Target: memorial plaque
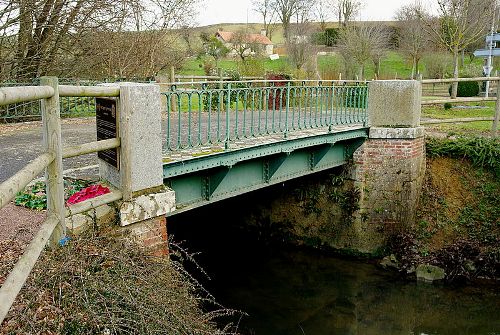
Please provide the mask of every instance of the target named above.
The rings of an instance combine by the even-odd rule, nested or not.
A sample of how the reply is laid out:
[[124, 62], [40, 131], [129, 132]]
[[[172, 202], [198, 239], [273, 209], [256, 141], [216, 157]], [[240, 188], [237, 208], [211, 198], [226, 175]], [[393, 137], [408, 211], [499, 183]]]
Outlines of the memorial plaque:
[[[118, 119], [117, 100], [110, 98], [96, 98], [96, 113], [97, 135], [97, 141], [116, 138], [119, 138], [118, 131]], [[119, 169], [119, 152], [118, 148], [98, 152], [98, 158]]]

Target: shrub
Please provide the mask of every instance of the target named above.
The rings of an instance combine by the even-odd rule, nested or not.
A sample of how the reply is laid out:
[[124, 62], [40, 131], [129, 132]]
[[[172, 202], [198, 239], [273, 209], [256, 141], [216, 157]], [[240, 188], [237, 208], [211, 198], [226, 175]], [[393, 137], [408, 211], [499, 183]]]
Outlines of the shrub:
[[[225, 70], [223, 75], [226, 77], [230, 77], [230, 79], [226, 81], [227, 83], [222, 84], [222, 90], [216, 90], [220, 88], [219, 84], [212, 84], [205, 87], [213, 94], [204, 94], [202, 99], [204, 111], [213, 111], [218, 109], [219, 107], [224, 110], [227, 106], [228, 95], [227, 90], [229, 88], [229, 84], [233, 81], [240, 81], [241, 78], [238, 72], [233, 70]], [[229, 99], [229, 104], [232, 105], [237, 102], [238, 96], [241, 100], [241, 94], [239, 97], [236, 90], [231, 92]], [[245, 83], [234, 83], [230, 85], [232, 89], [245, 88], [247, 87]]]
[[445, 102], [444, 107], [445, 110], [449, 110], [453, 108], [453, 105], [450, 103], [446, 103]]
[[239, 72], [242, 76], [251, 77], [260, 77], [264, 75], [265, 71], [264, 60], [258, 58], [251, 57], [247, 58], [238, 64], [238, 68]]
[[[181, 258], [168, 260], [149, 256], [132, 242], [122, 238], [97, 236], [90, 232], [72, 240], [66, 247], [47, 251], [41, 257], [1, 329], [1, 334], [71, 334], [75, 335], [100, 334], [227, 334], [226, 330], [218, 329], [216, 322], [217, 318], [231, 316], [233, 312], [220, 307], [184, 269], [180, 262]], [[201, 308], [201, 303], [215, 311], [206, 313]], [[185, 259], [191, 256], [179, 256]]]
[[[471, 81], [469, 82], [459, 82], [458, 85], [457, 97], [473, 97], [478, 95], [480, 91], [480, 87], [478, 82]], [[450, 85], [449, 90], [450, 97], [451, 96], [452, 86], [453, 85]]]
[[427, 55], [423, 60], [424, 65], [425, 63], [426, 74], [428, 78], [437, 79], [443, 78], [447, 76], [448, 72], [452, 65], [452, 63], [449, 55], [444, 53], [435, 53]]
[[489, 169], [498, 176], [500, 177], [500, 139], [496, 138], [470, 137], [460, 137], [456, 139], [445, 139], [429, 138], [426, 143], [427, 154], [431, 157], [440, 156], [455, 158], [465, 158], [470, 160], [475, 166]]
[[341, 31], [337, 28], [327, 28], [326, 30], [325, 28], [324, 36], [325, 44], [328, 46], [335, 46], [337, 43], [339, 36], [339, 31]]

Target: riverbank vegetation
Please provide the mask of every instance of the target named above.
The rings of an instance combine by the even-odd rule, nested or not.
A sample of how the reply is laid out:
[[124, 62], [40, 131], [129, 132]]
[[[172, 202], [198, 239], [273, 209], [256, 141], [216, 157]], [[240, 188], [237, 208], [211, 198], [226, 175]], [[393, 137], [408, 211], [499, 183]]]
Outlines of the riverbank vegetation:
[[426, 176], [423, 187], [416, 221], [409, 229], [395, 236], [390, 244], [391, 249], [400, 265], [399, 269], [404, 273], [414, 273], [416, 265], [424, 263], [442, 267], [445, 271], [447, 280], [451, 281], [481, 278], [500, 278], [500, 139], [476, 138], [459, 137], [452, 139], [427, 139], [428, 160]]
[[[73, 239], [64, 247], [46, 252], [40, 259], [7, 318], [0, 328], [0, 335], [19, 334], [65, 334], [69, 335], [104, 334], [230, 334], [232, 327], [219, 328], [216, 324], [216, 319], [236, 314], [217, 304], [209, 293], [204, 290], [192, 276], [185, 271], [181, 262], [191, 257], [174, 248], [171, 259], [151, 257], [128, 240], [88, 233]], [[17, 257], [13, 257], [12, 262], [1, 261], [0, 279], [5, 277]], [[0, 251], [12, 250], [13, 242], [0, 244]]]

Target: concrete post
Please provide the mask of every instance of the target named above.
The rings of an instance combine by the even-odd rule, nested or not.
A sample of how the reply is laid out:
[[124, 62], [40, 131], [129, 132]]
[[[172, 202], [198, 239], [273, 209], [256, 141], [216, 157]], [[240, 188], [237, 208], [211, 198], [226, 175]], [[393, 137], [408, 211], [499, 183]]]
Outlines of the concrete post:
[[414, 222], [418, 200], [422, 185], [425, 172], [425, 151], [424, 128], [420, 126], [421, 106], [421, 83], [417, 81], [375, 81], [370, 83], [369, 89], [368, 108], [370, 130], [368, 139], [354, 155], [354, 176], [355, 182], [361, 193], [360, 204], [360, 214], [355, 227], [359, 240], [359, 249], [368, 252], [374, 252], [385, 243], [387, 237], [396, 231], [404, 230], [409, 225]]
[[154, 248], [156, 254], [165, 254], [167, 249], [165, 215], [175, 208], [175, 192], [164, 187], [163, 182], [162, 141], [161, 122], [161, 102], [159, 86], [151, 84], [121, 83], [120, 88], [120, 96], [118, 106], [118, 125], [121, 142], [119, 153], [119, 170], [103, 161], [99, 161], [101, 177], [120, 189], [123, 195], [123, 201], [119, 209], [120, 225], [127, 228], [138, 241], [148, 248]]

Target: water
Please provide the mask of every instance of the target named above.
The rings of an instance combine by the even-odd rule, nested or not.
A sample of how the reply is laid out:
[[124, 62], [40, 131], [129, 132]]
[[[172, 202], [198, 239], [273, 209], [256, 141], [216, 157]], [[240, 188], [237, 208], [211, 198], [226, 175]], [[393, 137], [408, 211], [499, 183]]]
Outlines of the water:
[[169, 230], [192, 251], [201, 251], [198, 261], [211, 276], [211, 280], [203, 280], [204, 284], [223, 306], [243, 311], [249, 315], [242, 318], [239, 325], [239, 331], [244, 334], [271, 335], [307, 335], [326, 334], [345, 335], [358, 334], [362, 335], [379, 334], [389, 335], [410, 334], [449, 335], [453, 334], [500, 335], [500, 290], [498, 285], [475, 287], [433, 285], [403, 281], [395, 274], [379, 269], [376, 265], [351, 259], [344, 259], [313, 250], [279, 246], [258, 242], [256, 237], [235, 228], [238, 224], [239, 206], [234, 202], [221, 204], [169, 219]]

